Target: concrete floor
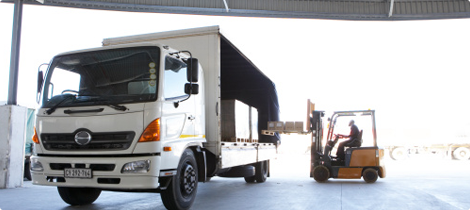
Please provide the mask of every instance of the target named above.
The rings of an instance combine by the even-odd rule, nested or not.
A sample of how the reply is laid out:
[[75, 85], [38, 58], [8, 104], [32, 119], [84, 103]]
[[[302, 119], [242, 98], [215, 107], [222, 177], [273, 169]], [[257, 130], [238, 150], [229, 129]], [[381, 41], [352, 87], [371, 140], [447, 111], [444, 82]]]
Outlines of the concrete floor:
[[[388, 160], [387, 165], [387, 178], [378, 180], [375, 184], [368, 184], [362, 180], [351, 180], [331, 179], [326, 183], [318, 183], [309, 177], [309, 155], [279, 155], [277, 160], [272, 161], [271, 177], [265, 183], [257, 184], [248, 184], [241, 178], [213, 178], [209, 183], [200, 183], [196, 200], [192, 209], [224, 209], [228, 210], [249, 209], [323, 209], [335, 210], [346, 209], [443, 209], [448, 210], [457, 209], [470, 210], [470, 161], [445, 160], [434, 157], [416, 157], [400, 162]], [[26, 181], [23, 188], [0, 190], [0, 210], [37, 209], [61, 210], [96, 209], [137, 209], [141, 210], [154, 209], [165, 209], [160, 199], [160, 195], [151, 193], [135, 193], [103, 192], [94, 204], [86, 206], [72, 207], [63, 202], [54, 187], [34, 186], [30, 182]]]

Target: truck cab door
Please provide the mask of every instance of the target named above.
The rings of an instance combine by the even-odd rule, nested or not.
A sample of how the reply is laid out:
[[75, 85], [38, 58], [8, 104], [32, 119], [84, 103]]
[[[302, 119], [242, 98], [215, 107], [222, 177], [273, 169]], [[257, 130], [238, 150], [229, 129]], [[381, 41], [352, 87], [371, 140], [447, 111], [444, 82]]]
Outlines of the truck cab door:
[[182, 61], [171, 56], [167, 56], [165, 60], [165, 66], [163, 82], [163, 94], [165, 101], [163, 108], [162, 113], [166, 127], [165, 131], [167, 139], [184, 139], [193, 137], [195, 134], [195, 123], [198, 117], [195, 112], [197, 104], [196, 103], [195, 97], [189, 97], [185, 90], [185, 86], [187, 82], [187, 69]]

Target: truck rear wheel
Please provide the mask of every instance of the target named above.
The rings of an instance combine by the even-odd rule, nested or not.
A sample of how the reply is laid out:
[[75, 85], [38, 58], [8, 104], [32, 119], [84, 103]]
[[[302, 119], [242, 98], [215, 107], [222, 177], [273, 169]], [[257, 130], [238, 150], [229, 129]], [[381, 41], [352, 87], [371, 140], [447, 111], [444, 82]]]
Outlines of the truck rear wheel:
[[257, 166], [255, 167], [256, 169], [255, 175], [257, 183], [262, 183], [266, 181], [268, 176], [269, 170], [269, 162], [267, 161], [261, 161], [263, 162], [258, 162]]
[[247, 183], [254, 183], [255, 181], [258, 183], [262, 183], [266, 181], [268, 176], [269, 170], [269, 162], [267, 161], [263, 161], [259, 162], [258, 161], [255, 165], [254, 163], [255, 169], [255, 176], [245, 177], [244, 178]]
[[191, 149], [186, 149], [183, 154], [180, 160], [177, 170], [177, 174], [173, 178], [167, 189], [161, 192], [161, 196], [164, 206], [168, 209], [189, 209], [192, 205], [195, 199], [197, 191], [198, 181], [198, 173], [196, 160], [194, 154]]
[[99, 196], [101, 192], [101, 190], [100, 189], [90, 188], [76, 188], [62, 187], [58, 187], [58, 191], [60, 196], [63, 200], [65, 202], [73, 206], [78, 205], [85, 205], [93, 203]]
[[330, 175], [329, 169], [326, 167], [322, 165], [319, 165], [315, 167], [313, 171], [313, 177], [316, 181], [321, 183], [325, 182], [329, 179]]
[[256, 182], [261, 183], [265, 182], [267, 179], [269, 171], [269, 162], [267, 161], [260, 161], [262, 162], [257, 162], [255, 165], [255, 178]]
[[372, 168], [368, 168], [364, 170], [362, 175], [365, 182], [370, 183], [375, 183], [378, 178], [378, 173], [376, 169]]
[[459, 147], [453, 151], [453, 156], [455, 159], [462, 160], [468, 160], [470, 157], [470, 150], [468, 148], [464, 147]]

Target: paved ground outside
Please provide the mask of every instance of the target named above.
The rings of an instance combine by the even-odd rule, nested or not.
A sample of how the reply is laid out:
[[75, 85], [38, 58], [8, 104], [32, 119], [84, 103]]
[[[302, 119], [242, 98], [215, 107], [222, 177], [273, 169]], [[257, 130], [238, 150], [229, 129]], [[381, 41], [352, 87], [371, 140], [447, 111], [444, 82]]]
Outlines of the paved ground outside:
[[[470, 161], [447, 160], [432, 156], [423, 156], [415, 157], [402, 161], [387, 160], [387, 178], [378, 180], [375, 184], [368, 184], [361, 180], [330, 179], [327, 183], [318, 183], [309, 177], [309, 155], [301, 152], [297, 154], [280, 154], [277, 159], [272, 161], [271, 176], [265, 183], [246, 184], [243, 178], [213, 178], [209, 183], [200, 183], [196, 200], [192, 210], [215, 209], [235, 210], [244, 209], [327, 209], [331, 210], [376, 209], [443, 209], [448, 210], [457, 209], [470, 210]], [[8, 189], [0, 189], [0, 210], [30, 210], [38, 209], [58, 210], [101, 209], [105, 210], [130, 209], [146, 210], [155, 209], [165, 209], [158, 194], [150, 193], [128, 193], [104, 191], [93, 205], [71, 207], [62, 201], [55, 187], [33, 186], [30, 181], [25, 181], [24, 188]]]

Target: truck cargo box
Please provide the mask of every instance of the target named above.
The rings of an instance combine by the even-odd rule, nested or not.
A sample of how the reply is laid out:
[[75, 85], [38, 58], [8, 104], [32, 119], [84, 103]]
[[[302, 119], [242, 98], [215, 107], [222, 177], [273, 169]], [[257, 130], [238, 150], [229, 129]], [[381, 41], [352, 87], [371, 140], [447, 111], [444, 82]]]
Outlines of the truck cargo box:
[[237, 100], [232, 99], [230, 100], [222, 100], [221, 128], [222, 136], [222, 141], [229, 142], [247, 142], [251, 143], [258, 139], [258, 116], [256, 108], [247, 105]]
[[220, 32], [219, 26], [211, 26], [198, 28], [123, 37], [104, 39], [102, 45], [106, 46], [133, 43], [160, 43], [167, 44], [175, 49], [191, 51], [192, 56], [199, 59], [200, 63], [204, 70], [204, 78], [206, 85], [205, 116], [206, 114], [206, 148], [216, 154], [220, 154], [222, 141], [220, 121], [221, 123], [221, 100], [229, 100], [234, 99], [242, 102], [257, 109], [258, 113], [258, 132], [254, 134], [258, 136], [259, 142], [268, 143], [277, 143], [280, 139], [279, 135], [270, 136], [264, 135], [259, 135], [262, 130], [266, 130], [268, 121], [279, 121], [279, 107], [277, 93], [274, 83], [265, 75], [234, 45]]

